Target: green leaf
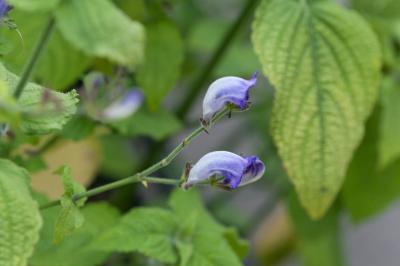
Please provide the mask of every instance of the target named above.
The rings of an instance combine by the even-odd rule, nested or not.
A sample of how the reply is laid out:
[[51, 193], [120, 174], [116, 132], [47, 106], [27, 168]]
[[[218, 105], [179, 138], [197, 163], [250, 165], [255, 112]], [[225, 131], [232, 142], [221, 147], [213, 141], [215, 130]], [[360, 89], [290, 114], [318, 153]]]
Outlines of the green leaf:
[[381, 61], [378, 41], [365, 21], [354, 12], [343, 9], [328, 1], [314, 2], [287, 0], [263, 1], [258, 8], [253, 28], [253, 44], [263, 66], [264, 72], [276, 89], [276, 95], [271, 122], [272, 132], [288, 174], [295, 186], [301, 202], [313, 219], [322, 217], [334, 200], [343, 182], [347, 168], [353, 154], [363, 135], [363, 125], [371, 110], [377, 97]]
[[38, 206], [31, 196], [29, 187], [30, 179], [27, 172], [10, 161], [2, 159], [0, 159], [0, 228], [1, 235], [0, 240], [0, 265], [15, 266], [27, 265], [27, 259], [31, 256], [34, 246], [38, 240], [39, 236], [39, 232], [42, 222]]
[[62, 0], [7, 0], [7, 2], [13, 6], [18, 9], [21, 9], [27, 11], [47, 11], [55, 9], [60, 2]]
[[0, 80], [0, 122], [10, 122], [15, 123], [19, 122], [19, 118], [18, 109], [15, 99], [12, 97], [11, 92], [4, 80]]
[[[76, 111], [76, 105], [78, 101], [76, 92], [72, 91], [68, 93], [61, 93], [48, 90], [41, 86], [34, 83], [27, 83], [20, 98], [18, 100], [18, 107], [25, 112], [20, 125], [23, 132], [27, 134], [47, 134], [61, 129], [64, 125]], [[10, 89], [15, 88], [20, 78], [10, 72], [0, 63], [0, 81], [4, 81]]]
[[57, 244], [61, 242], [64, 238], [70, 235], [77, 229], [81, 227], [84, 223], [84, 218], [78, 207], [75, 204], [70, 197], [64, 196], [61, 199], [61, 210], [56, 220], [54, 232], [54, 243]]
[[304, 266], [338, 266], [343, 265], [343, 259], [338, 229], [339, 215], [338, 208], [335, 207], [330, 210], [324, 218], [318, 221], [312, 221], [301, 207], [293, 192], [288, 203], [288, 208], [291, 219], [294, 226], [297, 238], [297, 248]]
[[366, 134], [360, 146], [356, 152], [350, 165], [341, 195], [342, 202], [351, 215], [354, 221], [360, 221], [373, 215], [383, 210], [391, 202], [400, 196], [400, 180], [399, 176], [400, 170], [400, 158], [391, 162], [383, 169], [378, 162], [378, 155], [379, 143], [382, 138], [380, 135], [380, 124], [382, 124], [382, 110], [379, 105], [373, 113], [367, 123], [366, 130]]
[[224, 236], [228, 243], [231, 247], [232, 249], [240, 259], [244, 259], [248, 253], [250, 245], [249, 244], [246, 240], [240, 238], [238, 231], [234, 228], [227, 228], [224, 233]]
[[125, 215], [115, 227], [101, 235], [96, 243], [96, 247], [102, 250], [123, 252], [138, 251], [146, 255], [157, 259], [162, 262], [169, 263], [173, 263], [177, 261], [177, 256], [173, 247], [174, 235], [177, 224], [174, 216], [172, 212], [158, 208], [136, 208]]
[[[57, 27], [53, 32], [48, 42], [39, 59], [32, 76], [34, 80], [47, 87], [57, 90], [63, 90], [76, 81], [91, 64], [92, 60], [81, 52], [69, 44], [61, 35]], [[44, 27], [48, 20], [48, 15], [23, 12], [19, 10], [13, 10], [11, 13], [12, 18], [18, 26], [21, 36], [15, 31], [11, 31], [4, 27], [0, 27], [0, 34], [5, 37], [10, 46], [9, 50], [2, 58], [5, 65], [14, 73], [21, 73], [24, 66], [30, 57]]]
[[[177, 218], [180, 222], [180, 229], [178, 233], [178, 243], [177, 247], [181, 258], [181, 266], [221, 265], [242, 265], [239, 259], [247, 250], [244, 249], [243, 242], [239, 239], [237, 235], [232, 234], [232, 229], [223, 227], [214, 220], [203, 207], [200, 197], [194, 190], [186, 191], [177, 190], [172, 194], [169, 203], [174, 210]], [[219, 243], [217, 245], [210, 243]]]
[[96, 122], [89, 118], [90, 117], [80, 115], [82, 116], [74, 116], [63, 128], [63, 129], [61, 133], [64, 138], [76, 141], [83, 139], [91, 135], [96, 126]]
[[381, 94], [381, 107], [382, 105], [381, 121], [379, 127], [379, 141], [378, 146], [379, 158], [379, 164], [381, 168], [384, 168], [397, 159], [400, 158], [400, 125], [399, 121], [400, 115], [400, 83], [394, 78], [387, 78], [383, 83]]
[[146, 28], [147, 34], [145, 56], [144, 64], [138, 68], [137, 77], [139, 86], [143, 89], [151, 109], [156, 110], [164, 97], [173, 87], [179, 78], [184, 57], [184, 51], [183, 42], [178, 29], [172, 22], [165, 20], [149, 24]]
[[89, 55], [93, 56], [104, 57], [114, 62], [129, 66], [133, 66], [141, 61], [143, 55], [144, 37], [144, 29], [140, 23], [132, 21], [109, 0], [71, 0], [69, 1], [64, 1], [56, 11], [55, 15], [58, 27], [65, 39], [69, 41], [72, 45]]
[[[62, 179], [62, 181], [64, 188], [64, 193], [63, 195], [69, 198], [77, 194], [85, 192], [87, 190], [82, 185], [74, 180], [71, 174], [71, 170], [69, 166], [61, 166], [60, 168], [55, 171], [55, 173], [60, 175]], [[83, 206], [87, 198], [83, 198], [77, 201], [76, 200], [76, 204], [79, 208]]]
[[180, 121], [174, 116], [170, 113], [165, 110], [160, 109], [155, 112], [151, 112], [144, 110], [140, 110], [132, 116], [122, 120], [116, 121], [111, 123], [111, 126], [118, 130], [120, 134], [127, 136], [147, 135], [157, 140], [161, 140], [167, 137], [180, 130], [182, 126]]
[[137, 251], [163, 262], [176, 264], [179, 259], [179, 266], [225, 265], [235, 266], [242, 265], [237, 254], [244, 254], [244, 247], [243, 243], [233, 231], [224, 227], [216, 222], [207, 212], [203, 207], [198, 194], [193, 191], [187, 192], [175, 191], [170, 198], [170, 205], [172, 209], [148, 208], [137, 208], [131, 211], [123, 217], [118, 225], [103, 233], [94, 244], [96, 248], [107, 251], [115, 251], [124, 252]]
[[54, 243], [58, 244], [66, 237], [70, 235], [77, 229], [82, 226], [84, 222], [84, 217], [78, 208], [83, 206], [87, 198], [83, 198], [77, 201], [73, 201], [73, 196], [80, 193], [83, 193], [86, 189], [81, 185], [72, 179], [70, 167], [66, 166], [62, 166], [54, 173], [61, 175], [62, 181], [64, 188], [64, 193], [61, 199], [61, 209], [56, 221], [54, 233]]
[[99, 234], [111, 227], [115, 225], [118, 221], [119, 214], [117, 210], [107, 203], [91, 203], [81, 210], [85, 220], [84, 225], [72, 233], [72, 234], [57, 245], [53, 243], [55, 221], [59, 211], [58, 208], [47, 209], [43, 213], [44, 225], [41, 231], [40, 240], [36, 247], [33, 255], [28, 265], [35, 266], [90, 266], [101, 265], [109, 255], [109, 253], [91, 248], [91, 243], [96, 241]]

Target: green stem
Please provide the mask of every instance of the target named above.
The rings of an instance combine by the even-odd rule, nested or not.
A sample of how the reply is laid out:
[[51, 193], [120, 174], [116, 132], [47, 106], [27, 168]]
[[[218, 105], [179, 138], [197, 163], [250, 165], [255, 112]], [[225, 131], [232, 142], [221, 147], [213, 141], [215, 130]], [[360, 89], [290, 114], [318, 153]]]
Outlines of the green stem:
[[[176, 186], [180, 184], [180, 180], [174, 179], [166, 179], [164, 178], [148, 177], [153, 173], [162, 168], [167, 167], [187, 145], [202, 132], [206, 129], [201, 126], [196, 129], [179, 143], [177, 147], [172, 150], [168, 155], [161, 160], [155, 164], [144, 170], [136, 174], [114, 182], [101, 186], [73, 196], [73, 200], [76, 201], [83, 198], [93, 196], [101, 193], [119, 188], [130, 184], [144, 181], [151, 183], [156, 183]], [[215, 123], [228, 113], [230, 109], [226, 108], [225, 109], [217, 113], [212, 120], [212, 123]], [[45, 209], [50, 207], [57, 206], [60, 202], [60, 200], [56, 200], [40, 206], [40, 209]]]
[[[135, 175], [125, 178], [121, 180], [110, 183], [90, 190], [83, 193], [77, 194], [72, 197], [74, 201], [84, 198], [93, 196], [108, 191], [130, 184], [140, 182], [156, 183], [161, 184], [177, 186], [179, 185], [181, 181], [176, 179], [170, 179], [155, 177], [144, 177], [142, 178], [139, 174], [135, 174]], [[40, 209], [46, 209], [60, 204], [60, 200], [56, 200], [44, 204], [40, 206]]]
[[210, 59], [204, 67], [201, 72], [195, 80], [192, 87], [190, 87], [184, 101], [182, 103], [178, 108], [176, 113], [179, 118], [184, 118], [187, 114], [194, 101], [196, 100], [202, 86], [203, 86], [214, 69], [220, 61], [220, 60], [228, 49], [227, 49], [230, 44], [239, 31], [244, 22], [252, 13], [256, 5], [260, 0], [248, 0], [235, 22], [234, 22], [226, 33], [216, 49]]
[[50, 18], [38, 41], [32, 54], [24, 68], [19, 81], [15, 89], [14, 94], [14, 96], [17, 100], [21, 95], [25, 86], [29, 79], [44, 48], [45, 47], [54, 28], [55, 22], [54, 18]]

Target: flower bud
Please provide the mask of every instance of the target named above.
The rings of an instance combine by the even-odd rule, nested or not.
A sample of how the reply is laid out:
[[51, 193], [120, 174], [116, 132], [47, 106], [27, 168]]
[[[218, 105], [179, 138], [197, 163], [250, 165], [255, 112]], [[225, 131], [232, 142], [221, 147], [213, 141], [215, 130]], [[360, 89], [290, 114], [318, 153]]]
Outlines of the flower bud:
[[183, 186], [188, 187], [200, 183], [204, 183], [204, 181], [209, 181], [216, 180], [218, 186], [225, 188], [232, 189], [254, 182], [261, 178], [265, 171], [265, 164], [256, 156], [242, 157], [233, 153], [225, 151], [214, 151], [203, 156], [193, 167], [190, 171], [186, 182]]
[[250, 103], [249, 100], [249, 92], [250, 88], [254, 86], [257, 81], [257, 77], [255, 72], [250, 80], [243, 79], [238, 77], [229, 76], [218, 79], [211, 84], [208, 89], [204, 98], [203, 103], [203, 112], [202, 123], [206, 126], [210, 124], [211, 120], [216, 113], [221, 110], [227, 105], [231, 105], [236, 108], [240, 110], [244, 110], [248, 108]]

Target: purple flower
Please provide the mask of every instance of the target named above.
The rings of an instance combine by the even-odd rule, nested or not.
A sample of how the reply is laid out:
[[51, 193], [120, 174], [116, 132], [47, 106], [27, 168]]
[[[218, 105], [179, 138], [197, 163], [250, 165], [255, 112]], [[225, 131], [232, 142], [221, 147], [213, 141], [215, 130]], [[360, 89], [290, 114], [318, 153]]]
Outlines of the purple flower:
[[13, 8], [4, 0], [0, 0], [0, 21], [5, 15], [6, 17], [7, 13]]
[[137, 89], [131, 89], [122, 97], [103, 110], [102, 115], [107, 120], [119, 120], [128, 117], [136, 111], [141, 105], [144, 99], [143, 93]]
[[235, 189], [239, 186], [242, 186], [256, 181], [261, 178], [265, 171], [265, 164], [256, 156], [252, 156], [242, 157], [233, 153], [225, 151], [214, 151], [203, 156], [193, 167], [190, 171], [187, 181], [184, 186], [188, 187], [214, 178], [218, 183], [219, 186], [230, 189]]
[[247, 109], [250, 103], [249, 100], [249, 89], [255, 85], [257, 81], [257, 73], [254, 73], [250, 80], [243, 79], [238, 77], [229, 76], [218, 79], [211, 84], [208, 89], [203, 101], [203, 113], [202, 122], [205, 126], [209, 125], [212, 118], [215, 114], [229, 104], [241, 110]]

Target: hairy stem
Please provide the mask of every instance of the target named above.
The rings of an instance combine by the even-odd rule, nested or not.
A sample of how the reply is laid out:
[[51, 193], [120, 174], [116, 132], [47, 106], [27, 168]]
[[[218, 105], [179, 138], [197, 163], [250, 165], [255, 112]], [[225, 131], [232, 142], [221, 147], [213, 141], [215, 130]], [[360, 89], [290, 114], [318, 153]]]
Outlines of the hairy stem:
[[184, 118], [187, 114], [193, 103], [196, 99], [201, 90], [199, 89], [204, 85], [208, 78], [223, 56], [227, 50], [228, 46], [232, 43], [233, 38], [236, 36], [244, 22], [251, 14], [259, 0], [248, 0], [246, 4], [241, 11], [239, 15], [235, 21], [231, 26], [224, 36], [216, 49], [209, 60], [193, 83], [193, 84], [189, 89], [184, 101], [182, 103], [178, 108], [176, 113], [179, 118]]
[[39, 39], [29, 60], [25, 66], [21, 75], [21, 77], [15, 89], [14, 93], [14, 97], [17, 99], [21, 96], [22, 92], [32, 73], [40, 56], [44, 49], [54, 28], [55, 22], [54, 17], [50, 18]]
[[[196, 129], [179, 143], [168, 155], [161, 160], [155, 164], [140, 172], [136, 174], [114, 182], [92, 189], [82, 193], [77, 194], [72, 197], [74, 201], [87, 197], [90, 197], [101, 193], [119, 188], [133, 183], [142, 182], [156, 183], [176, 186], [180, 184], [180, 180], [175, 179], [171, 179], [150, 177], [148, 176], [160, 169], [169, 165], [186, 146], [189, 145], [192, 140], [202, 133], [206, 129], [202, 126], [200, 126]], [[215, 123], [229, 112], [229, 108], [225, 108], [225, 109], [216, 114], [214, 118], [212, 119], [212, 123]], [[45, 209], [53, 206], [57, 206], [60, 202], [60, 200], [56, 200], [40, 206], [40, 209]]]

